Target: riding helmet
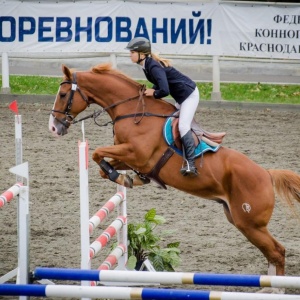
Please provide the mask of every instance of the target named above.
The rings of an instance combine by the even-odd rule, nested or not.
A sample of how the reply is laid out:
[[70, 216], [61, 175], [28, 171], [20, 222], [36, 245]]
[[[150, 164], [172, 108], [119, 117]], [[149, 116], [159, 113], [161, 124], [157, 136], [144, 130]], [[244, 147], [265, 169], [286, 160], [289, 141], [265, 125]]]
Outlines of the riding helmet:
[[139, 52], [145, 53], [146, 54], [150, 54], [151, 52], [151, 45], [149, 40], [143, 37], [136, 37], [138, 38], [134, 38], [130, 41], [125, 49], [134, 51]]

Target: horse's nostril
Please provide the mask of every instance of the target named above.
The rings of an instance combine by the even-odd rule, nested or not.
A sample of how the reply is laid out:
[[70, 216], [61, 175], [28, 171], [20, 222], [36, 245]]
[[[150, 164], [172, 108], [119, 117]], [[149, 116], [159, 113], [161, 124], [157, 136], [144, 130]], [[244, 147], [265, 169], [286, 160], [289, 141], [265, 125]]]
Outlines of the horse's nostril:
[[52, 131], [55, 132], [55, 128], [56, 127], [52, 126]]

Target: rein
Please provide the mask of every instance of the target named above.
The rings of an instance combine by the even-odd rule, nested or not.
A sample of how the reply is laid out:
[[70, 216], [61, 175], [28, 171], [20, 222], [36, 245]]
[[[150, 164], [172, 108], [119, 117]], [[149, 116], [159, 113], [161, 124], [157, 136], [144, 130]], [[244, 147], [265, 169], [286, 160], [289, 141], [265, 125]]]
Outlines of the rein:
[[[134, 122], [135, 124], [139, 124], [143, 118], [144, 117], [157, 117], [164, 118], [173, 117], [178, 118], [179, 116], [178, 115], [174, 116], [174, 114], [169, 115], [161, 114], [156, 114], [148, 112], [145, 112], [145, 104], [143, 96], [146, 87], [147, 86], [143, 85], [139, 92], [139, 96], [132, 97], [118, 102], [110, 105], [97, 111], [78, 120], [73, 120], [72, 125], [90, 118], [93, 118], [95, 124], [101, 127], [106, 126], [109, 124], [115, 124], [117, 121], [122, 120], [128, 118], [135, 118]], [[139, 97], [137, 107], [142, 100], [143, 112], [139, 113], [130, 114], [121, 116], [118, 116], [113, 120], [106, 123], [102, 124], [97, 123], [96, 118], [107, 111], [109, 109], [132, 100], [137, 99], [135, 98]], [[136, 120], [136, 119], [138, 116], [142, 117], [138, 120]]]
[[[104, 113], [108, 110], [117, 106], [124, 103], [128, 102], [137, 98], [138, 98], [138, 106], [141, 100], [142, 101], [143, 109], [142, 117], [136, 122], [135, 120], [135, 122], [136, 124], [140, 122], [144, 114], [145, 105], [143, 95], [146, 88], [145, 85], [142, 85], [141, 89], [139, 91], [139, 95], [137, 96], [131, 97], [124, 100], [119, 101], [101, 109], [102, 110], [95, 111], [91, 114], [84, 117], [78, 120], [73, 120], [72, 124], [75, 124], [84, 120], [91, 118], [93, 118], [96, 125], [101, 126], [106, 126], [111, 123], [114, 123], [114, 121], [112, 121], [108, 122], [103, 125], [101, 125], [96, 122], [96, 118], [100, 116], [100, 115]], [[134, 116], [140, 115], [140, 113], [133, 115]]]
[[180, 116], [174, 116], [173, 114], [169, 115], [161, 114], [157, 114], [146, 112], [142, 112], [144, 113], [138, 113], [125, 115], [116, 117], [112, 122], [113, 124], [118, 121], [123, 119], [137, 117], [135, 116], [150, 117], [159, 117], [164, 118], [173, 117], [177, 118]]

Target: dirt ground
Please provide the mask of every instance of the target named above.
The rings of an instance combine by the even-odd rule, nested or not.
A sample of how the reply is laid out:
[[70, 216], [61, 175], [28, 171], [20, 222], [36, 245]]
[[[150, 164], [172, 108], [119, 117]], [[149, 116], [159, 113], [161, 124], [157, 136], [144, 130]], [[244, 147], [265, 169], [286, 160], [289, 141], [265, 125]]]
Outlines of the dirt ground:
[[[40, 266], [80, 268], [80, 227], [79, 204], [78, 140], [82, 140], [81, 126], [76, 124], [64, 138], [55, 139], [48, 131], [48, 121], [52, 104], [20, 104], [19, 109], [23, 119], [23, 161], [29, 161], [30, 191], [30, 226], [31, 230], [30, 247], [30, 269]], [[217, 203], [185, 194], [172, 188], [165, 191], [152, 184], [127, 191], [129, 222], [139, 221], [150, 208], [156, 208], [157, 212], [168, 220], [162, 230], [174, 230], [165, 242], [180, 241], [181, 264], [176, 271], [223, 273], [256, 274], [267, 274], [267, 262], [259, 251], [245, 239], [243, 235], [228, 222], [223, 212], [223, 208]], [[272, 109], [261, 110], [217, 109], [201, 108], [201, 102], [196, 117], [204, 128], [210, 131], [227, 131], [223, 145], [240, 151], [265, 168], [288, 169], [300, 173], [300, 112], [273, 111]], [[114, 183], [101, 179], [98, 174], [98, 166], [91, 161], [91, 154], [96, 147], [113, 144], [111, 125], [104, 127], [99, 127], [89, 120], [85, 125], [85, 134], [90, 146], [90, 167], [89, 171], [90, 215], [96, 212], [117, 190]], [[282, 203], [277, 199], [276, 205], [269, 229], [273, 234], [286, 248], [286, 275], [296, 276], [300, 274], [300, 223]], [[15, 183], [15, 176], [8, 171], [15, 163], [14, 117], [7, 104], [3, 102], [0, 106], [0, 193]], [[15, 268], [17, 263], [16, 199], [1, 209], [0, 218], [1, 229], [0, 236], [0, 276]], [[224, 291], [257, 291], [252, 288], [218, 287], [206, 287], [198, 287], [198, 289], [210, 289]], [[92, 267], [96, 268], [105, 257], [105, 252], [97, 257]], [[300, 291], [287, 290], [287, 292], [300, 294]], [[178, 288], [196, 288], [192, 285]], [[101, 228], [107, 228], [108, 223]], [[104, 116], [103, 121], [109, 120]]]

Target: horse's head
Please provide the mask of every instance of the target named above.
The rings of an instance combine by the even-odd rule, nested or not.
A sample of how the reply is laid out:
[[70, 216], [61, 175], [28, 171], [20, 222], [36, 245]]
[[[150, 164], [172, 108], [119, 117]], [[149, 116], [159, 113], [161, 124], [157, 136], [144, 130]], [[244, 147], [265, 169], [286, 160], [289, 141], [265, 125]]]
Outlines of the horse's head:
[[89, 105], [88, 99], [82, 92], [77, 84], [76, 75], [75, 71], [72, 73], [69, 68], [62, 64], [62, 70], [64, 74], [64, 78], [60, 85], [49, 120], [49, 130], [57, 136], [61, 136], [67, 134], [68, 128], [72, 123], [75, 117]]

